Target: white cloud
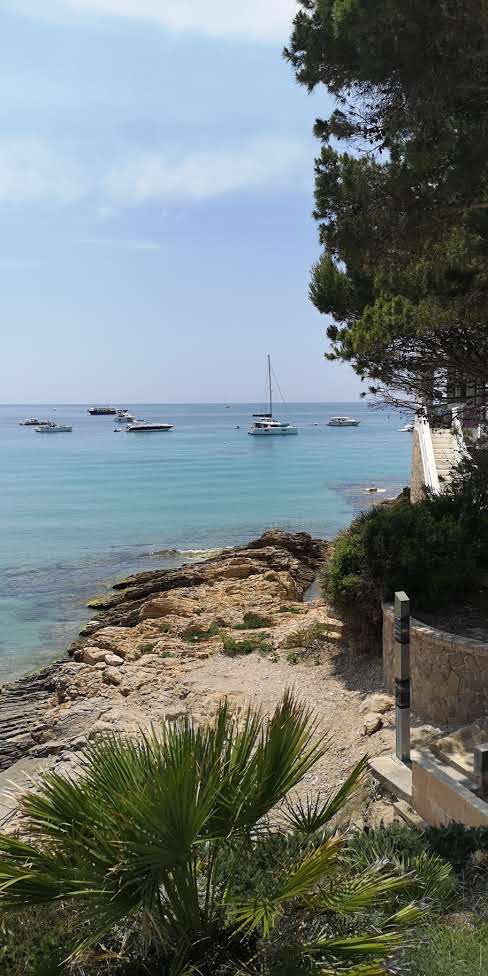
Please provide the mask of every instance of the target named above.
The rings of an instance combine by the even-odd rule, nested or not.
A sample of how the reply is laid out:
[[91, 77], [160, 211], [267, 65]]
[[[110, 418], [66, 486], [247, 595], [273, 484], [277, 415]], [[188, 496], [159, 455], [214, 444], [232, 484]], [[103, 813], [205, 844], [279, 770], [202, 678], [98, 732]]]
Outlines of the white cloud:
[[167, 28], [178, 31], [193, 31], [219, 37], [234, 36], [283, 43], [289, 35], [292, 20], [297, 10], [297, 0], [246, 0], [245, 4], [233, 0], [43, 0], [14, 0], [7, 0], [7, 5], [11, 4], [12, 9], [41, 17], [60, 15], [65, 10], [80, 14], [90, 13], [153, 21]]
[[[116, 160], [87, 166], [44, 143], [34, 141], [0, 140], [0, 202], [31, 202], [44, 200], [67, 204], [91, 197], [101, 218], [109, 216], [122, 207], [171, 198], [196, 202], [254, 188], [272, 186], [301, 185], [306, 159], [303, 146], [297, 141], [274, 138], [255, 140], [231, 149], [194, 152], [177, 156], [157, 152], [135, 151]], [[86, 243], [114, 244], [110, 239], [101, 238]], [[141, 246], [154, 246], [141, 241]]]
[[170, 196], [185, 197], [196, 201], [214, 197], [256, 186], [288, 182], [299, 164], [303, 159], [303, 151], [299, 143], [289, 140], [256, 140], [233, 150], [198, 152], [188, 154], [176, 161], [163, 154], [151, 152], [140, 152], [123, 161], [110, 172], [107, 182], [108, 196], [119, 203], [135, 204]]
[[73, 161], [64, 158], [62, 154], [53, 151], [43, 143], [32, 140], [5, 139], [0, 141], [0, 200], [18, 201], [53, 198], [66, 202], [72, 202], [83, 196], [86, 190], [83, 177], [79, 168]]

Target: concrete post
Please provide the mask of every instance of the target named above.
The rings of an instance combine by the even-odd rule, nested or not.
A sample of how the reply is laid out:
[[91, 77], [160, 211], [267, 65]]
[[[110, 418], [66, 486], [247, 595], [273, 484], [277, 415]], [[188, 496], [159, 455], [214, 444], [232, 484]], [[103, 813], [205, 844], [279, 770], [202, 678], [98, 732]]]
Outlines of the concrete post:
[[410, 602], [408, 596], [403, 592], [395, 592], [395, 692], [396, 714], [396, 756], [402, 763], [410, 763]]
[[480, 787], [482, 797], [488, 797], [488, 743], [483, 743], [474, 747], [474, 772], [475, 780]]

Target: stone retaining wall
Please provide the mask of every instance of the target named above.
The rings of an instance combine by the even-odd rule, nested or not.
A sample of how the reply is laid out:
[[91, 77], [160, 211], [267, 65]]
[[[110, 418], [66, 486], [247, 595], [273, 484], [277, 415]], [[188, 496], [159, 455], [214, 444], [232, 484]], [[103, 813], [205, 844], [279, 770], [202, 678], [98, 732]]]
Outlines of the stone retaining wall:
[[[441, 631], [412, 618], [411, 623], [411, 707], [434, 723], [459, 725], [474, 721], [488, 714], [488, 643]], [[385, 604], [383, 608], [383, 664], [385, 683], [391, 692], [394, 688], [394, 613], [393, 604]]]

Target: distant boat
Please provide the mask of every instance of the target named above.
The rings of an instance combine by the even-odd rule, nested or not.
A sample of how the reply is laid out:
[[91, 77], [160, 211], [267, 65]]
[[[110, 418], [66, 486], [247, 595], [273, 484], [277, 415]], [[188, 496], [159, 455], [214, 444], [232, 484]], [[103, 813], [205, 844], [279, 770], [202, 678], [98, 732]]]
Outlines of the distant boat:
[[328, 426], [341, 427], [354, 427], [359, 425], [360, 421], [354, 418], [347, 416], [335, 416], [330, 418], [328, 422]]
[[118, 420], [124, 422], [130, 422], [134, 421], [134, 416], [126, 409], [118, 410], [116, 414]]
[[25, 420], [18, 423], [23, 426], [52, 426], [54, 422], [47, 420], [40, 420], [33, 418], [29, 418]]
[[117, 411], [115, 407], [107, 406], [97, 406], [89, 408], [87, 412], [92, 416], [111, 415], [116, 415]]
[[53, 424], [39, 426], [35, 428], [36, 432], [43, 433], [49, 433], [72, 432], [72, 426], [52, 423]]
[[145, 422], [139, 422], [132, 424], [128, 424], [125, 428], [127, 432], [145, 432], [168, 431], [173, 429], [174, 425], [170, 424]]
[[402, 428], [398, 428], [400, 432], [413, 432], [415, 428], [415, 424], [412, 422], [405, 424]]
[[270, 356], [268, 354], [268, 373], [269, 395], [269, 412], [252, 415], [255, 419], [248, 431], [249, 435], [256, 436], [297, 435], [298, 431], [297, 427], [285, 422], [281, 422], [273, 418], [272, 409], [272, 389]]

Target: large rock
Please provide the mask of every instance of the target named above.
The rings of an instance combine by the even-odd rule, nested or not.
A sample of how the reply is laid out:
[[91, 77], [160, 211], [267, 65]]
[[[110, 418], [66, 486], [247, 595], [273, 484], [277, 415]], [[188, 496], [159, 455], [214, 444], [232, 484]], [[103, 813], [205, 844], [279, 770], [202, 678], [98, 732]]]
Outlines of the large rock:
[[85, 647], [83, 654], [83, 663], [90, 665], [95, 665], [100, 662], [104, 662], [106, 652], [101, 648], [94, 645]]
[[176, 595], [164, 595], [149, 601], [141, 606], [140, 617], [142, 619], [166, 617], [171, 615], [188, 618], [192, 616], [197, 608], [195, 600]]

